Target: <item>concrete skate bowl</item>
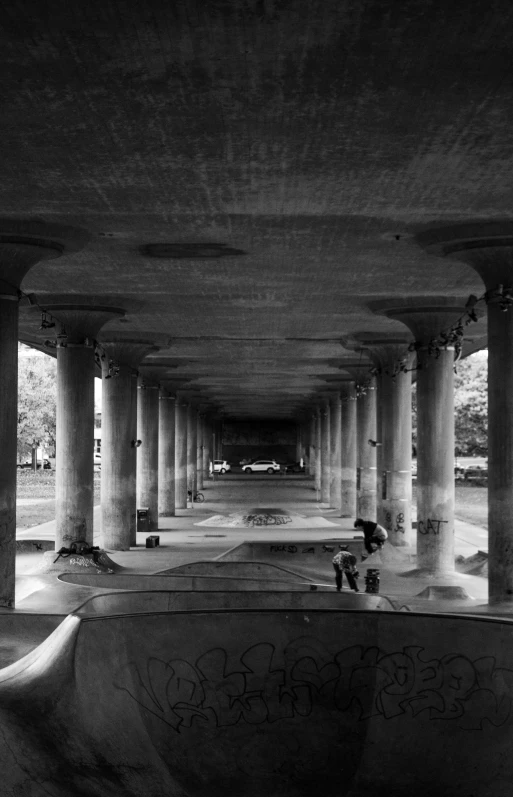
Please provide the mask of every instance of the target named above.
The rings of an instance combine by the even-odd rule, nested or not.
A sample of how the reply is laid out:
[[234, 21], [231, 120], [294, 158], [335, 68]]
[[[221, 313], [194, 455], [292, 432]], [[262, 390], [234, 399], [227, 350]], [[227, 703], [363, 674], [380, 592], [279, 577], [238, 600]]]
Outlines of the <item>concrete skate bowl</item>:
[[513, 627], [510, 623], [459, 617], [365, 612], [287, 610], [254, 612], [165, 612], [92, 618], [70, 615], [45, 643], [22, 660], [0, 672], [0, 745], [3, 797], [22, 795], [160, 797], [308, 797], [319, 792], [328, 797], [440, 797], [510, 797], [513, 768], [510, 752], [513, 739]]
[[388, 611], [394, 610], [394, 606], [386, 597], [361, 593], [357, 594], [348, 590], [338, 594], [334, 590], [330, 592], [263, 592], [249, 591], [233, 592], [207, 591], [203, 592], [151, 591], [104, 593], [87, 599], [75, 613], [80, 616], [89, 617], [119, 614], [134, 614], [175, 611], [210, 611], [247, 609], [252, 611], [261, 610], [317, 610], [321, 609], [368, 610]]
[[[359, 537], [346, 539], [341, 537], [334, 540], [247, 541], [239, 544], [218, 556], [215, 561], [264, 562], [293, 571], [303, 578], [333, 577], [332, 559], [339, 550], [339, 545], [343, 545], [359, 559], [363, 551], [363, 539]], [[391, 545], [385, 545], [383, 549], [366, 559], [364, 564], [357, 564], [361, 572], [368, 567], [387, 567], [395, 571], [411, 568], [411, 559], [402, 550]]]
[[[304, 577], [286, 568], [265, 562], [251, 561], [233, 561], [216, 558], [215, 560], [209, 560], [187, 563], [158, 572], [158, 575], [176, 575], [219, 576], [239, 577], [267, 580], [278, 580], [287, 582], [294, 581], [305, 581]], [[306, 578], [307, 582], [313, 580]]]
[[285, 570], [264, 565], [260, 568], [244, 563], [231, 563], [225, 568], [221, 565], [216, 569], [216, 562], [202, 563], [198, 573], [194, 568], [184, 572], [166, 571], [160, 574], [149, 575], [137, 574], [120, 574], [98, 575], [91, 573], [64, 573], [59, 576], [59, 580], [69, 584], [105, 589], [140, 590], [165, 590], [260, 591], [308, 591], [314, 586], [318, 589], [332, 590], [335, 583], [316, 586], [312, 580]]
[[63, 615], [45, 615], [18, 611], [14, 613], [0, 614], [0, 669], [20, 659], [39, 645], [59, 626], [63, 619]]

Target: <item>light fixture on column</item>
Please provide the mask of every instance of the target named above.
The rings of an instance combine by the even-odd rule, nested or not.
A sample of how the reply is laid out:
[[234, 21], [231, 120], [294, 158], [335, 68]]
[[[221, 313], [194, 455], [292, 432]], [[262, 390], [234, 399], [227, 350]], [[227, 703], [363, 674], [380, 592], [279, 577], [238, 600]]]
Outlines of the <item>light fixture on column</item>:
[[47, 312], [43, 310], [42, 313], [40, 329], [41, 330], [49, 329], [55, 327], [55, 322], [52, 318]]
[[487, 305], [493, 303], [498, 303], [502, 312], [507, 312], [513, 304], [513, 288], [499, 283], [494, 289], [488, 290], [485, 294], [485, 300]]
[[64, 325], [59, 325], [59, 331], [56, 337], [56, 346], [59, 348], [63, 348], [67, 347], [68, 336]]

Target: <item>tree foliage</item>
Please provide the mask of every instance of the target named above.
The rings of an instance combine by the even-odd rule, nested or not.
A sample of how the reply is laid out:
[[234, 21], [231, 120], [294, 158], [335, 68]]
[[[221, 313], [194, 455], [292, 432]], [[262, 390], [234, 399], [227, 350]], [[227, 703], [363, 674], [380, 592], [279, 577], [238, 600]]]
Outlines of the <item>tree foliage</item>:
[[[487, 386], [487, 351], [481, 351], [469, 356], [457, 364], [454, 383], [455, 388], [454, 397], [455, 425], [455, 454], [459, 456], [486, 456], [488, 452], [487, 431], [487, 413], [488, 409]], [[413, 385], [412, 398], [412, 429], [413, 451], [416, 455], [417, 422], [416, 401], [416, 385]]]
[[21, 460], [29, 459], [34, 442], [40, 445], [47, 451], [53, 453], [55, 446], [56, 416], [56, 360], [50, 356], [42, 354], [25, 346], [20, 345], [20, 353], [18, 371], [18, 456]]
[[487, 455], [488, 451], [487, 430], [488, 425], [487, 420], [488, 407], [487, 384], [488, 367], [487, 352], [478, 352], [460, 362], [457, 367], [455, 378], [455, 453], [462, 456]]

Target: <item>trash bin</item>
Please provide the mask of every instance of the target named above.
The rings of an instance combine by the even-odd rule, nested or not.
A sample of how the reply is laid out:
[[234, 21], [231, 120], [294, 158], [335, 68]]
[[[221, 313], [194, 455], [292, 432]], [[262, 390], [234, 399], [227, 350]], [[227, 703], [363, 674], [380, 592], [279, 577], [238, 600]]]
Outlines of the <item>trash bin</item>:
[[376, 569], [368, 568], [367, 573], [365, 577], [366, 589], [366, 593], [375, 594], [379, 594], [380, 580], [380, 570]]
[[142, 533], [147, 534], [150, 529], [149, 523], [150, 519], [149, 514], [149, 508], [137, 508], [137, 514], [136, 531]]

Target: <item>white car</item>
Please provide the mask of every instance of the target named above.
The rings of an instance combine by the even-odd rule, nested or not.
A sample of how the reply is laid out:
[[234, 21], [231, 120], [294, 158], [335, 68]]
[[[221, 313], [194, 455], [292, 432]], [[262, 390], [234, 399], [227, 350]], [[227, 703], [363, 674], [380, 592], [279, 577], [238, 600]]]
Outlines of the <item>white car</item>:
[[231, 466], [227, 461], [221, 460], [214, 460], [213, 467], [212, 469], [212, 462], [210, 465], [210, 473], [214, 472], [223, 474], [231, 470]]
[[268, 460], [260, 459], [242, 467], [243, 472], [250, 474], [254, 472], [266, 472], [270, 474], [280, 471], [280, 465], [274, 460]]

